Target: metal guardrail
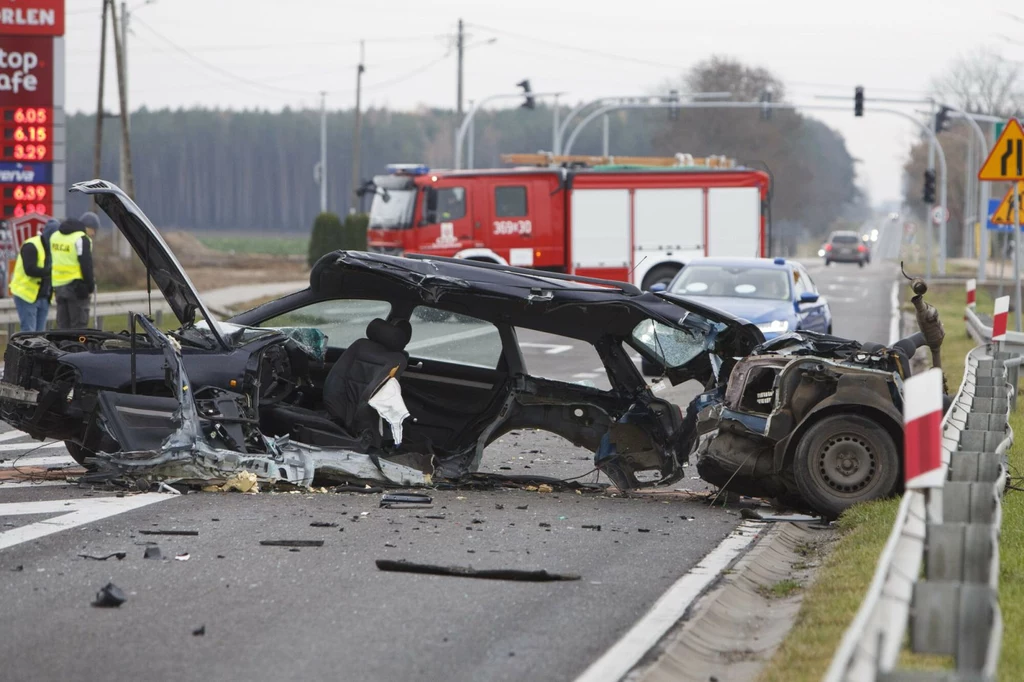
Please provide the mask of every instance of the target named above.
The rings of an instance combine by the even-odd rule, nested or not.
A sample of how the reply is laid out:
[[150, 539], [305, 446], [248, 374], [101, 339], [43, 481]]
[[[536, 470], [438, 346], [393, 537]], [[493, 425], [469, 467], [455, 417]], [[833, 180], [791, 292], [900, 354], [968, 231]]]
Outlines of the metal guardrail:
[[[1008, 421], [1017, 390], [1016, 379], [1022, 357], [989, 343], [968, 352], [963, 380], [942, 423], [942, 454], [947, 479], [942, 489], [906, 491], [869, 589], [851, 626], [847, 630], [824, 678], [826, 682], [937, 680], [994, 680], [1002, 638], [1002, 622], [998, 604], [998, 541], [1001, 522], [1001, 497], [1007, 474], [1007, 451], [1014, 439]], [[901, 671], [895, 667], [909, 627], [909, 645], [912, 651], [952, 656], [956, 663], [956, 671]], [[969, 309], [967, 328], [983, 334], [983, 322]]]
[[[95, 313], [97, 318], [97, 327], [103, 328], [103, 317], [115, 315], [127, 315], [128, 311], [148, 312], [150, 297], [144, 292], [130, 291], [104, 293], [98, 294]], [[8, 338], [19, 331], [20, 325], [13, 298], [0, 299], [0, 335], [4, 335]], [[158, 327], [162, 322], [162, 315], [171, 311], [160, 290], [154, 289], [152, 297], [152, 312]], [[47, 327], [51, 328], [55, 326], [56, 316], [56, 305], [52, 303], [48, 316]]]

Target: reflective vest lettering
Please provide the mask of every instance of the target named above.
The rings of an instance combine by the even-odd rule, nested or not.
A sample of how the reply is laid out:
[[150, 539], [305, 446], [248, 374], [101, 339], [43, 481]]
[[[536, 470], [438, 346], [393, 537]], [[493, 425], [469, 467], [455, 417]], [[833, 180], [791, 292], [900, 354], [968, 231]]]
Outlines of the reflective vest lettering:
[[52, 234], [50, 238], [50, 245], [52, 261], [52, 286], [57, 287], [66, 285], [76, 280], [83, 279], [82, 272], [76, 248], [77, 239], [88, 239], [87, 233], [80, 231], [68, 234], [59, 231]]
[[[19, 250], [10, 287], [11, 294], [29, 303], [36, 303], [41, 285], [41, 278], [31, 277], [25, 272], [22, 255]], [[25, 243], [34, 245], [37, 256], [37, 266], [40, 270], [45, 267], [45, 253], [41, 236], [30, 237]]]

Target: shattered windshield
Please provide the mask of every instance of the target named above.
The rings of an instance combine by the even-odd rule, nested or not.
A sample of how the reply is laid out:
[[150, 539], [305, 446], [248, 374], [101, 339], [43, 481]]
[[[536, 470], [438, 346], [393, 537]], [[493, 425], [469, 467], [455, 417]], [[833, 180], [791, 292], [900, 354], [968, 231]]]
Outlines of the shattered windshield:
[[666, 367], [677, 367], [687, 364], [709, 348], [710, 337], [706, 334], [696, 330], [675, 328], [650, 319], [645, 319], [634, 328], [631, 335], [631, 343], [635, 346], [640, 346], [649, 351]]
[[703, 265], [691, 265], [684, 268], [680, 276], [673, 284], [669, 291], [683, 295], [707, 297], [734, 297], [771, 300], [790, 300], [790, 277], [787, 270], [761, 267], [738, 266], [734, 267]]
[[411, 227], [416, 193], [415, 189], [387, 189], [379, 188], [374, 196], [370, 211], [368, 224], [370, 229], [401, 229]]

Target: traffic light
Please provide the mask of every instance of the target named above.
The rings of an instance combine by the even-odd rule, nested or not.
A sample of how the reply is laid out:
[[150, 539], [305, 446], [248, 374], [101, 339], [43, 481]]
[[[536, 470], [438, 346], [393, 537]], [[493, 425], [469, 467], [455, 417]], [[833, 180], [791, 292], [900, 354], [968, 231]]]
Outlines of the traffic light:
[[926, 170], [924, 174], [923, 202], [927, 205], [931, 205], [935, 203], [935, 191], [936, 175], [933, 170]]
[[668, 111], [668, 117], [670, 121], [675, 121], [679, 119], [679, 109], [678, 105], [679, 99], [679, 91], [674, 89], [669, 91], [668, 103], [670, 104]]
[[[762, 93], [760, 100], [763, 105], [771, 104], [773, 92], [769, 85]], [[761, 111], [761, 120], [767, 121], [772, 119], [772, 108], [769, 106], [762, 106]]]
[[945, 106], [943, 106], [936, 112], [935, 117], [934, 130], [936, 134], [943, 132], [946, 128], [947, 121], [950, 108]]
[[864, 88], [861, 86], [855, 86], [855, 117], [862, 117], [864, 108]]
[[529, 79], [525, 79], [518, 83], [517, 86], [523, 89], [524, 101], [521, 107], [533, 110], [535, 107], [535, 101], [532, 92]]

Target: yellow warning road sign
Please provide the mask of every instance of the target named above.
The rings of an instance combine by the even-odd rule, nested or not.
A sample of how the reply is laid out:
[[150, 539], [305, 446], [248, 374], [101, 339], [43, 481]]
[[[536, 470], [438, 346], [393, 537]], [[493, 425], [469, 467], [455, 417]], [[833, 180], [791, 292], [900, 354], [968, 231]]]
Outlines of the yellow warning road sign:
[[996, 225], [1015, 225], [1014, 214], [1013, 197], [1016, 190], [1022, 210], [1022, 219], [1024, 219], [1024, 182], [1018, 182], [1015, 186], [1008, 191], [1000, 203], [997, 209], [992, 215], [990, 222]]
[[978, 175], [979, 180], [990, 181], [1003, 181], [1024, 180], [1024, 130], [1017, 119], [1010, 119], [992, 148]]

